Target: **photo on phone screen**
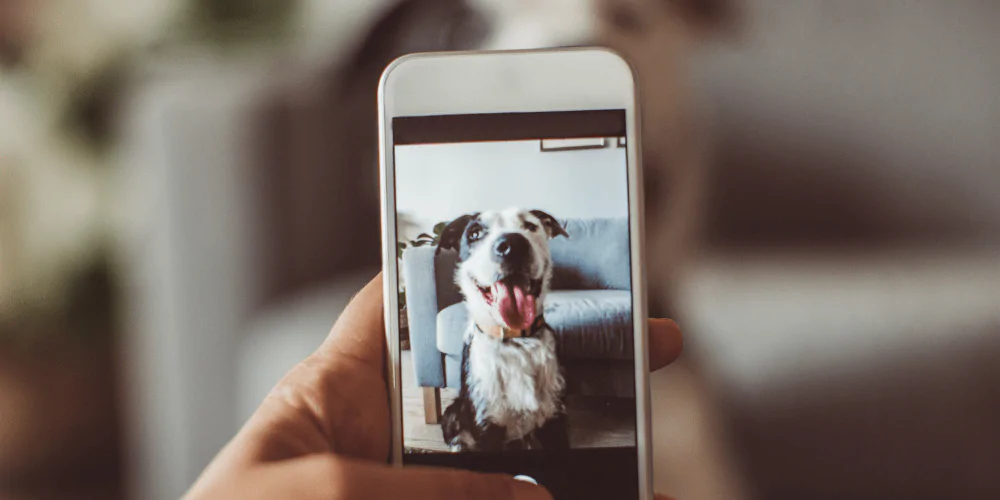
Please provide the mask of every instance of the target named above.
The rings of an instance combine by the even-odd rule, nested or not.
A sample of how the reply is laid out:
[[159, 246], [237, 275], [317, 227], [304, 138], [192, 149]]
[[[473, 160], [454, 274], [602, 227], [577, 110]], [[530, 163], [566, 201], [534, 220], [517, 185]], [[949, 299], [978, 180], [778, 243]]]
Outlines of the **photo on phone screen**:
[[625, 110], [588, 111], [397, 117], [392, 121], [400, 317], [400, 360], [403, 460], [405, 464], [438, 465], [530, 476], [561, 498], [638, 498], [638, 468], [633, 307]]

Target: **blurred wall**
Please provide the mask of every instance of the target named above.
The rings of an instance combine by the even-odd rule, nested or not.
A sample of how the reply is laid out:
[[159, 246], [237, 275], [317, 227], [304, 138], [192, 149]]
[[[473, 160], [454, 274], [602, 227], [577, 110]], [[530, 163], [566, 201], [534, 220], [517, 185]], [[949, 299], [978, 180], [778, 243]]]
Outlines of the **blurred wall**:
[[885, 0], [808, 1], [788, 0], [752, 0], [745, 2], [745, 26], [736, 43], [701, 60], [700, 85], [714, 110], [715, 166], [710, 197], [709, 242], [716, 246], [855, 246], [1000, 241], [1000, 141], [996, 141], [1000, 111], [1000, 57], [995, 56], [999, 41], [1000, 2], [985, 0], [935, 1]]

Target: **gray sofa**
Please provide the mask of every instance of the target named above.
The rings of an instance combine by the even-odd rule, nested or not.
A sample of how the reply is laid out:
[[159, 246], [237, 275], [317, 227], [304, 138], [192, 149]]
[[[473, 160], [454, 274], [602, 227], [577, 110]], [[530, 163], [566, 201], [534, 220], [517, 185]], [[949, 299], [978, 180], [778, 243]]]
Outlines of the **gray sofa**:
[[[563, 220], [569, 238], [553, 238], [551, 245], [554, 273], [551, 291], [545, 299], [545, 318], [557, 335], [560, 358], [566, 370], [567, 390], [571, 394], [623, 397], [634, 397], [634, 378], [632, 370], [633, 347], [629, 261], [628, 221], [622, 219]], [[404, 250], [402, 270], [407, 295], [407, 316], [413, 365], [417, 385], [424, 389], [425, 414], [429, 423], [435, 423], [440, 414], [440, 388], [460, 388], [460, 366], [464, 331], [467, 325], [467, 312], [454, 282], [458, 253], [446, 250], [435, 256], [436, 247], [418, 247]]]

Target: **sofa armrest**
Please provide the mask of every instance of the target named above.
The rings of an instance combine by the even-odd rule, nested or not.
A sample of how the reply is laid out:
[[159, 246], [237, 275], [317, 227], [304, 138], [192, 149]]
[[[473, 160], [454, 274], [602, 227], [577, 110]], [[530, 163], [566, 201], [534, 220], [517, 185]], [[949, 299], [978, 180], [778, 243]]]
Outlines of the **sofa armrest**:
[[435, 247], [413, 247], [405, 250], [402, 257], [402, 274], [406, 289], [407, 314], [410, 342], [410, 346], [416, 381], [419, 387], [446, 387], [442, 354], [437, 347], [436, 320], [438, 311], [437, 288], [435, 273]]

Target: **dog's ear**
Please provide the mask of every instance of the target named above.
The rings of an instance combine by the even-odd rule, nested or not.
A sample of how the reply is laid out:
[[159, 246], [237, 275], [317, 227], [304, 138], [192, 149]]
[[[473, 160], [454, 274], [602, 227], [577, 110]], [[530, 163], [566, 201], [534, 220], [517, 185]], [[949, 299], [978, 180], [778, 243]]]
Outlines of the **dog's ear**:
[[540, 210], [532, 210], [531, 214], [538, 218], [545, 228], [551, 238], [561, 235], [568, 238], [569, 236], [562, 225], [552, 215]]
[[464, 233], [467, 226], [475, 217], [478, 217], [478, 214], [472, 214], [462, 215], [451, 222], [442, 230], [435, 254], [439, 253], [444, 249], [451, 249], [458, 250], [460, 246], [461, 238]]

